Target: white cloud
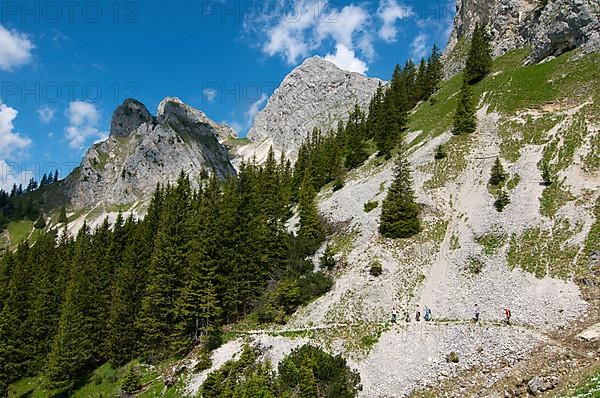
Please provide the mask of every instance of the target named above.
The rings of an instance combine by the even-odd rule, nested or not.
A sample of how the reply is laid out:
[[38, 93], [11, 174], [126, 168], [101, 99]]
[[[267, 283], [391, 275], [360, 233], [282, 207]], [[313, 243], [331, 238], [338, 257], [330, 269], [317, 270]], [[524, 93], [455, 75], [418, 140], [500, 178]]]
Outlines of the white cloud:
[[48, 124], [54, 120], [56, 109], [50, 107], [46, 105], [45, 105], [40, 108], [37, 111], [39, 117], [41, 122], [44, 124]]
[[368, 12], [365, 8], [354, 5], [348, 5], [340, 9], [335, 8], [326, 1], [302, 0], [293, 4], [287, 12], [280, 8], [277, 12], [281, 17], [273, 23], [273, 18], [266, 18], [261, 21], [256, 21], [252, 24], [245, 23], [247, 28], [258, 31], [258, 37], [267, 37], [262, 46], [262, 51], [270, 56], [280, 55], [289, 65], [295, 65], [303, 58], [319, 52], [325, 45], [336, 44], [336, 55], [329, 54], [330, 58], [340, 59], [339, 64], [352, 65], [353, 70], [360, 70], [364, 72], [367, 68], [361, 66], [365, 63], [358, 59], [358, 51], [370, 61], [374, 58], [375, 53], [370, 32], [372, 22]]
[[18, 116], [18, 111], [4, 104], [0, 103], [0, 159], [15, 159], [28, 149], [32, 143], [31, 139], [16, 132], [14, 132], [14, 127], [13, 120]]
[[217, 90], [213, 88], [205, 88], [203, 91], [204, 99], [205, 97], [208, 102], [213, 102], [215, 99], [217, 95]]
[[20, 184], [25, 187], [29, 181], [35, 174], [34, 172], [29, 170], [19, 171], [14, 169], [14, 164], [10, 164], [0, 158], [0, 188], [9, 193], [15, 183], [18, 187]]
[[396, 22], [399, 20], [403, 20], [414, 16], [414, 13], [411, 7], [402, 4], [398, 4], [395, 0], [380, 0], [380, 5], [377, 14], [383, 24], [378, 33], [380, 38], [387, 42], [393, 42], [396, 40], [397, 32]]
[[335, 54], [326, 54], [325, 59], [334, 63], [340, 68], [348, 71], [355, 72], [362, 74], [365, 74], [368, 69], [367, 65], [362, 61], [356, 57], [355, 52], [347, 47], [343, 44], [337, 44]]
[[369, 18], [367, 11], [360, 7], [353, 5], [348, 5], [334, 15], [330, 18], [322, 18], [317, 26], [317, 33], [320, 40], [323, 40], [330, 36], [338, 43], [349, 47], [353, 47], [354, 35], [358, 32], [365, 31]]
[[15, 30], [8, 30], [2, 25], [0, 25], [0, 69], [9, 72], [13, 71], [16, 68], [24, 65], [30, 62], [32, 58], [32, 54], [31, 52], [35, 47], [26, 34], [20, 33]]
[[260, 110], [261, 106], [265, 103], [268, 98], [266, 94], [262, 93], [261, 97], [255, 102], [250, 105], [249, 109], [245, 113], [247, 127], [250, 127], [256, 115]]
[[411, 50], [412, 48], [411, 57], [416, 63], [422, 58], [426, 56], [428, 52], [428, 48], [427, 43], [428, 37], [425, 33], [421, 33], [414, 38], [411, 44]]
[[99, 113], [94, 104], [88, 102], [78, 101], [74, 101], [69, 104], [65, 114], [69, 121], [69, 125], [65, 130], [65, 137], [72, 148], [79, 149], [83, 148], [89, 139], [95, 139], [96, 142], [106, 138], [107, 134], [98, 129], [99, 117]]
[[[271, 56], [278, 54], [284, 57], [289, 64], [294, 64], [302, 57], [306, 56], [309, 50], [314, 46], [311, 42], [308, 31], [314, 28], [318, 18], [314, 10], [315, 5], [320, 8], [321, 2], [314, 2], [305, 0], [299, 2], [293, 6], [291, 10], [283, 15], [281, 19], [274, 25], [266, 28], [266, 33], [268, 40], [263, 47], [263, 51]], [[325, 6], [326, 2], [321, 3]], [[281, 8], [278, 12], [282, 12]]]

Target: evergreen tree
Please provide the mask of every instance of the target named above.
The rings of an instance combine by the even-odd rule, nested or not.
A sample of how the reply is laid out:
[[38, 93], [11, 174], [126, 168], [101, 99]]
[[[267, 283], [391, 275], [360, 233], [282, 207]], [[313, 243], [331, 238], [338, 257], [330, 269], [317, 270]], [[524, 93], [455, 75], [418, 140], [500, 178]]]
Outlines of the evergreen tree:
[[189, 201], [191, 196], [189, 179], [182, 173], [175, 188], [166, 188], [164, 209], [161, 215], [155, 242], [155, 245], [148, 273], [148, 282], [144, 296], [142, 300], [140, 315], [137, 321], [138, 328], [143, 332], [141, 347], [149, 360], [161, 359], [168, 355], [170, 348], [170, 342], [174, 332], [175, 320], [175, 303], [178, 298], [183, 281], [182, 277], [186, 264], [186, 247], [187, 237], [186, 222], [189, 210]]
[[54, 338], [47, 366], [49, 378], [58, 386], [70, 387], [76, 379], [95, 367], [99, 362], [95, 355], [98, 342], [93, 339], [97, 332], [97, 304], [94, 300], [93, 292], [95, 287], [91, 237], [88, 226], [84, 224], [77, 236], [75, 244], [72, 263], [70, 267], [71, 273], [61, 310], [57, 333]]
[[430, 77], [427, 72], [427, 64], [424, 58], [422, 58], [419, 64], [418, 70], [416, 75], [415, 84], [415, 90], [414, 95], [417, 101], [423, 100], [428, 98], [428, 90], [431, 83], [428, 81]]
[[482, 80], [490, 72], [492, 64], [492, 54], [489, 34], [487, 32], [486, 28], [478, 23], [475, 28], [466, 64], [465, 73], [465, 80], [470, 84], [474, 84]]
[[441, 53], [438, 47], [434, 45], [430, 56], [427, 62], [427, 80], [426, 78], [427, 85], [426, 96], [428, 98], [435, 94], [435, 92], [439, 89], [439, 85], [442, 80], [443, 76], [443, 65], [441, 59]]
[[502, 212], [507, 205], [510, 204], [510, 198], [507, 192], [503, 190], [502, 190], [498, 196], [494, 204], [495, 207], [498, 212]]
[[493, 186], [499, 186], [503, 185], [506, 180], [507, 176], [503, 166], [499, 158], [496, 159], [491, 171], [491, 178], [490, 176], [489, 184]]
[[347, 169], [352, 169], [357, 167], [364, 163], [368, 158], [368, 154], [365, 146], [363, 129], [364, 123], [364, 114], [356, 104], [355, 107], [351, 114], [345, 130], [346, 140], [347, 138], [345, 165]]
[[408, 238], [420, 232], [421, 228], [419, 219], [420, 207], [416, 202], [414, 192], [412, 187], [413, 181], [410, 172], [410, 166], [403, 153], [399, 152], [396, 162], [395, 178], [390, 187], [386, 198], [383, 202], [379, 230], [384, 237], [391, 238]]
[[146, 270], [149, 266], [148, 242], [146, 240], [146, 225], [142, 223], [136, 225], [132, 217], [129, 217], [123, 226], [119, 228], [120, 222], [116, 222], [112, 246], [114, 251], [118, 247], [122, 247], [122, 254], [116, 266], [115, 275], [112, 290], [111, 303], [108, 316], [107, 357], [114, 366], [120, 366], [128, 362], [135, 357], [138, 352], [138, 344], [141, 334], [135, 321], [141, 305], [141, 298], [145, 288], [145, 278]]
[[59, 181], [59, 173], [57, 169], [55, 169], [54, 177], [53, 182], [55, 183]]
[[316, 202], [316, 193], [310, 181], [310, 177], [307, 175], [300, 191], [300, 198], [298, 206], [298, 211], [300, 220], [299, 225], [298, 235], [300, 238], [312, 241], [316, 241], [320, 240], [323, 234], [322, 226]]
[[317, 382], [315, 377], [311, 369], [306, 366], [301, 366], [299, 373], [299, 383], [300, 391], [298, 397], [301, 398], [319, 398], [319, 394], [317, 386]]
[[30, 263], [28, 259], [29, 249], [26, 243], [22, 243], [17, 250], [16, 254], [13, 258], [6, 295], [0, 315], [0, 393], [5, 394], [8, 384], [27, 374], [33, 354], [32, 342], [30, 336], [30, 327], [29, 316], [31, 308], [30, 304], [31, 274]]
[[475, 106], [473, 98], [473, 93], [471, 88], [465, 80], [460, 92], [456, 112], [454, 116], [453, 131], [454, 135], [469, 134], [475, 132], [477, 125], [477, 121], [475, 111]]
[[141, 382], [140, 375], [132, 364], [128, 369], [128, 370], [123, 379], [121, 387], [122, 392], [126, 394], [133, 394], [138, 391], [141, 387]]
[[43, 214], [40, 214], [38, 218], [34, 224], [34, 228], [37, 229], [44, 229], [46, 226], [46, 222], [44, 217]]
[[60, 210], [58, 219], [58, 223], [61, 224], [67, 224], [68, 222], [68, 218], [66, 214], [66, 210], [64, 206], [60, 208]]

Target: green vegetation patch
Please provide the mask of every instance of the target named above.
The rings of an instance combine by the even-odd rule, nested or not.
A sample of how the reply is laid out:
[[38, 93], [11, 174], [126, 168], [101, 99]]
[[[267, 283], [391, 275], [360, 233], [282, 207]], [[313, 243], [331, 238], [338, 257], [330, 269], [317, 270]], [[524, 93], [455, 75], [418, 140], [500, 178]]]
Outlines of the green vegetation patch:
[[572, 228], [568, 221], [563, 219], [556, 221], [551, 231], [535, 228], [529, 229], [519, 236], [513, 234], [510, 240], [508, 256], [508, 264], [511, 269], [520, 268], [535, 275], [536, 277], [541, 278], [548, 275], [565, 279], [576, 275], [580, 275], [582, 271], [575, 261], [579, 248], [566, 242], [582, 230], [582, 226]]
[[453, 135], [446, 146], [447, 150], [447, 157], [432, 163], [427, 164], [422, 170], [433, 174], [432, 178], [425, 182], [425, 188], [432, 189], [444, 187], [450, 181], [454, 181], [465, 169], [467, 165], [467, 156], [470, 152], [473, 139], [471, 135]]
[[563, 184], [555, 183], [545, 188], [540, 199], [540, 211], [542, 215], [549, 217], [554, 217], [559, 209], [569, 202], [576, 199], [569, 191], [565, 189]]
[[476, 242], [483, 247], [484, 253], [488, 256], [492, 256], [496, 254], [499, 248], [505, 245], [507, 238], [506, 234], [498, 232], [491, 232], [476, 238]]

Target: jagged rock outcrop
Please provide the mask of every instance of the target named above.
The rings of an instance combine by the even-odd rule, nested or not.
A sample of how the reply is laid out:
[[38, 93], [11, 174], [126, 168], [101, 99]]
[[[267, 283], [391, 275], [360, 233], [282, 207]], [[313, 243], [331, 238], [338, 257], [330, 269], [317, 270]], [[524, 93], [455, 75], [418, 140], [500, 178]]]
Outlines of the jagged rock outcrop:
[[134, 99], [128, 99], [114, 111], [111, 123], [111, 136], [127, 137], [131, 132], [135, 131], [138, 127], [144, 123], [149, 123], [153, 122], [154, 118], [142, 103]]
[[207, 118], [204, 113], [185, 104], [176, 98], [165, 98], [160, 104], [157, 116], [153, 117], [142, 103], [134, 100], [127, 100], [117, 108], [112, 119], [111, 134], [107, 140], [92, 146], [85, 155], [80, 166], [65, 181], [66, 194], [74, 208], [89, 208], [99, 204], [108, 205], [130, 204], [149, 198], [158, 183], [174, 182], [181, 171], [187, 172], [194, 181], [204, 169], [222, 178], [235, 172], [229, 160], [227, 150], [220, 143], [219, 137], [230, 132], [226, 125], [220, 125]]
[[306, 60], [285, 77], [280, 86], [274, 93], [263, 110], [257, 115], [247, 137], [257, 144], [270, 139], [275, 150], [282, 152], [289, 156], [293, 156], [307, 136], [315, 127], [324, 128], [336, 126], [338, 121], [347, 118], [348, 112], [357, 103], [362, 107], [366, 107], [381, 81], [381, 80], [342, 70], [334, 64], [316, 56]]
[[452, 32], [443, 56], [445, 64], [446, 76], [449, 77], [459, 72], [464, 66], [467, 47], [464, 42], [470, 39], [477, 22], [488, 25], [492, 40], [493, 56], [498, 57], [511, 50], [528, 46], [533, 49], [527, 61], [531, 63], [539, 62], [550, 56], [555, 56], [572, 49], [579, 48], [588, 53], [600, 50], [600, 24], [599, 20], [600, 4], [595, 0], [457, 0], [457, 11]]

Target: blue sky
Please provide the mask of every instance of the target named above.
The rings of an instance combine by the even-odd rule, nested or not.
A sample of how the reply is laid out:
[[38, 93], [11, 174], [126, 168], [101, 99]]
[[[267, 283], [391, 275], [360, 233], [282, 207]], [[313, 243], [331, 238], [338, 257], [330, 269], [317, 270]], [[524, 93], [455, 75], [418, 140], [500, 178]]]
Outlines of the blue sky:
[[77, 164], [88, 146], [108, 135], [112, 111], [126, 98], [133, 97], [143, 102], [154, 115], [162, 97], [175, 96], [207, 113], [215, 121], [228, 123], [243, 136], [252, 120], [284, 77], [307, 57], [317, 54], [332, 61], [342, 68], [388, 80], [395, 64], [427, 55], [434, 43], [443, 49], [447, 40], [455, 10], [453, 0], [402, 2], [395, 0], [348, 1], [300, 0], [295, 2], [242, 0], [238, 1], [157, 0], [115, 1], [60, 0], [56, 1], [2, 0], [0, 11], [0, 187], [11, 186], [13, 182], [59, 168], [63, 177]]

